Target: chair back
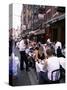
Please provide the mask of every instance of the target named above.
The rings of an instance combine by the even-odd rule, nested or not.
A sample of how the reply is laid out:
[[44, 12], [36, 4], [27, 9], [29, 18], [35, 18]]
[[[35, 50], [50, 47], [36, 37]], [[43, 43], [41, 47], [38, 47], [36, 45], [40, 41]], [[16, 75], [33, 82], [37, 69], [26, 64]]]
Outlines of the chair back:
[[51, 76], [51, 81], [58, 81], [60, 78], [60, 69], [55, 69], [57, 70], [52, 71]]

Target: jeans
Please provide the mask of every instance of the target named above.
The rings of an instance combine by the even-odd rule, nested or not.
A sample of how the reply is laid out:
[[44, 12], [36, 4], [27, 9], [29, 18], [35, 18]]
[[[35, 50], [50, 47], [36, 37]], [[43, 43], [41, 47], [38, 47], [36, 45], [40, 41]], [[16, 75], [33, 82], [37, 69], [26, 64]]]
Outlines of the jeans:
[[26, 65], [26, 71], [28, 68], [28, 61], [27, 57], [25, 53], [25, 51], [20, 51], [21, 58], [20, 63], [20, 69], [23, 70], [24, 68], [24, 61]]

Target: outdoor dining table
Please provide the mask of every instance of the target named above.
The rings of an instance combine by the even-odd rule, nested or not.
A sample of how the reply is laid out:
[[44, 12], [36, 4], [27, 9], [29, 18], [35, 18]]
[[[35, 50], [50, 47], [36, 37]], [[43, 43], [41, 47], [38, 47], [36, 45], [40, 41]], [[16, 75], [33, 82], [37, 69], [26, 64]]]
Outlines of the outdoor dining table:
[[65, 71], [66, 69], [66, 58], [60, 57], [58, 59], [60, 64]]
[[47, 71], [43, 69], [44, 67], [44, 61], [40, 61], [42, 62], [37, 63], [39, 62], [36, 62], [36, 71], [38, 72], [43, 71], [43, 72]]
[[[45, 72], [46, 70], [44, 67], [44, 60], [40, 62], [38, 62], [40, 63], [36, 62], [36, 71], [38, 72], [42, 71]], [[59, 63], [63, 68], [65, 70], [66, 69], [65, 65], [66, 61], [65, 59], [67, 58], [60, 57], [59, 59], [58, 57]]]

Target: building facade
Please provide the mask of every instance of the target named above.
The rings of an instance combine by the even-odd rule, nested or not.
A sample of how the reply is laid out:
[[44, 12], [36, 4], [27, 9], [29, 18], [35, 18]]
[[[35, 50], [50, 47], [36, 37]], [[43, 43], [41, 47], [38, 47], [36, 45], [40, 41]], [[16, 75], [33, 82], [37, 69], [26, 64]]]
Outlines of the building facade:
[[51, 6], [46, 6], [45, 11], [46, 12], [45, 17], [45, 26], [46, 30], [45, 28], [46, 32], [46, 37], [52, 39], [50, 40], [54, 42], [57, 41], [61, 41], [64, 46], [65, 42], [65, 7], [61, 7]]
[[22, 18], [23, 16], [23, 19], [21, 21], [21, 28], [24, 24], [26, 30], [23, 30], [23, 33], [24, 31], [27, 35], [28, 34], [32, 32], [34, 33], [37, 38], [38, 42], [39, 40], [45, 42], [48, 38], [52, 39], [50, 40], [54, 42], [57, 41], [57, 40], [62, 42], [62, 44], [65, 44], [65, 7], [50, 6], [36, 5], [30, 5], [24, 4], [23, 7], [23, 11], [21, 15]]

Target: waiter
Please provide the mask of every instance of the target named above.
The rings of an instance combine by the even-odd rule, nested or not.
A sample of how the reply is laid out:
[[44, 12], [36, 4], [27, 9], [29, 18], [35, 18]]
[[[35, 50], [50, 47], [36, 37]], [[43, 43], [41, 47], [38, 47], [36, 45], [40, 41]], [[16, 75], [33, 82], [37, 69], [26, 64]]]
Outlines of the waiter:
[[20, 70], [23, 70], [24, 68], [24, 61], [26, 65], [26, 71], [28, 71], [28, 62], [25, 52], [25, 47], [26, 47], [25, 43], [25, 39], [24, 36], [20, 42], [19, 47], [21, 59], [20, 57]]

